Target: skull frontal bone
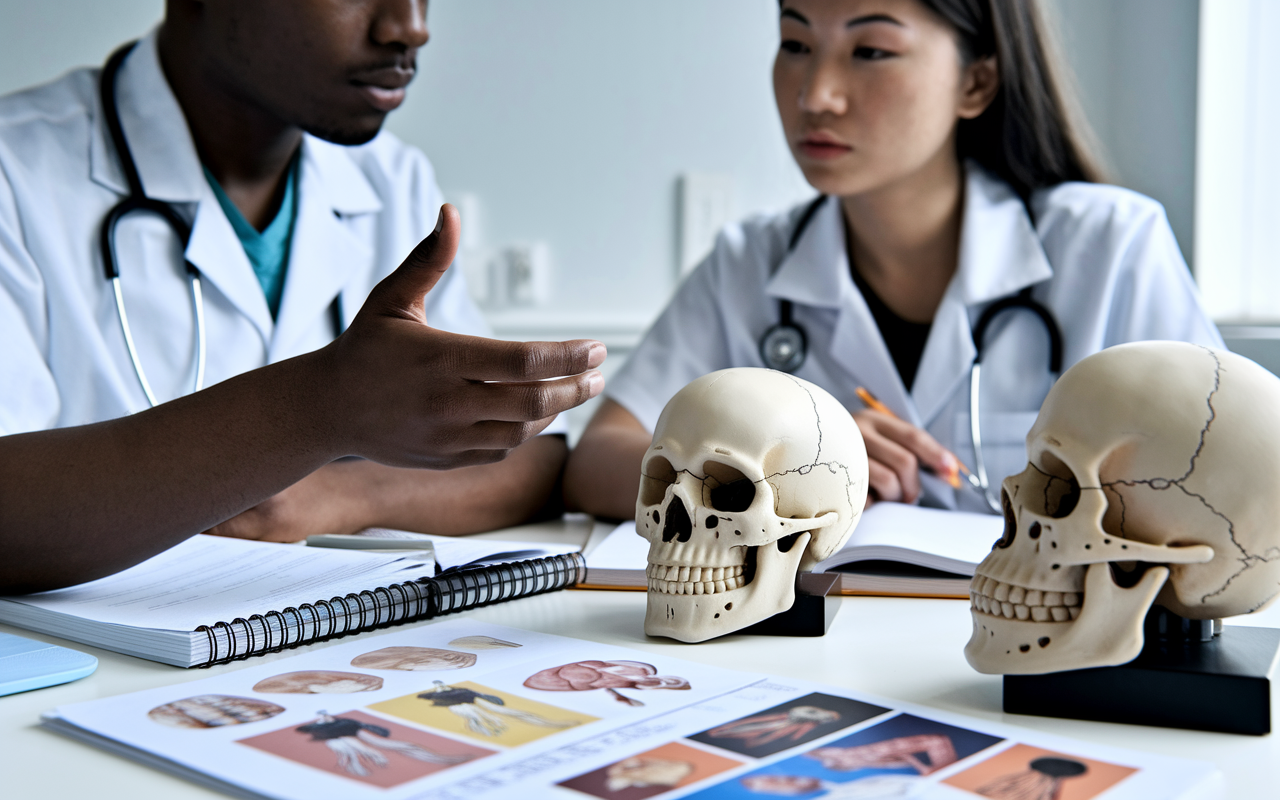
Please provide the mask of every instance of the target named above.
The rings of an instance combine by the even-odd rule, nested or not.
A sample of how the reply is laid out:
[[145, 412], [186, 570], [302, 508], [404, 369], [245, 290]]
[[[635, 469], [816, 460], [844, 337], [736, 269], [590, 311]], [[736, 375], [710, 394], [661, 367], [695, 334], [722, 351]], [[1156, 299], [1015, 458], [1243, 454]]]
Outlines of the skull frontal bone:
[[1003, 481], [1005, 533], [976, 571], [971, 588], [973, 631], [965, 656], [978, 671], [993, 673], [1039, 673], [1126, 663], [1142, 650], [1144, 617], [1154, 602], [1189, 618], [1211, 619], [1255, 610], [1273, 599], [1280, 582], [1280, 538], [1275, 520], [1280, 507], [1271, 488], [1280, 477], [1280, 381], [1243, 357], [1183, 343], [1147, 342], [1114, 347], [1085, 359], [1066, 372], [1051, 391], [1027, 440], [1029, 460], [1026, 470]]
[[647, 634], [697, 642], [743, 628], [791, 607], [796, 571], [826, 557], [844, 542], [859, 517], [866, 490], [866, 458], [860, 435], [848, 412], [824, 391], [791, 376], [766, 370], [734, 369], [706, 375], [679, 392], [664, 410], [642, 465], [642, 480], [636, 508], [637, 532], [649, 541]]

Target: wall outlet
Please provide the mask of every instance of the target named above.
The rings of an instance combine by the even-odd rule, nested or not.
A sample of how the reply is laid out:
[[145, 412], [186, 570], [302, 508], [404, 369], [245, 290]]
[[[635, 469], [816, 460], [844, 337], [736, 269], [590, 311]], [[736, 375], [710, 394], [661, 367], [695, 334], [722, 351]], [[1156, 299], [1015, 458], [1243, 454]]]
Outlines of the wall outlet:
[[679, 236], [679, 274], [683, 276], [693, 269], [710, 253], [720, 229], [733, 220], [735, 215], [734, 186], [732, 175], [720, 173], [688, 172], [680, 175], [678, 194]]
[[468, 269], [468, 281], [474, 298], [480, 306], [491, 310], [542, 305], [550, 300], [551, 268], [549, 247], [543, 242], [515, 244], [496, 248], [480, 248], [468, 254], [468, 260], [474, 259]]

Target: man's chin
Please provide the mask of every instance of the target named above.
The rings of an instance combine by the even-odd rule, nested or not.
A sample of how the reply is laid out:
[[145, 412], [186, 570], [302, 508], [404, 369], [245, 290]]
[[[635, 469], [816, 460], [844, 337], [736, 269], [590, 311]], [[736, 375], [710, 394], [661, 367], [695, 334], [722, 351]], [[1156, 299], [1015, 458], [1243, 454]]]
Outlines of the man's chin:
[[345, 146], [353, 146], [365, 144], [375, 138], [380, 131], [386, 115], [378, 115], [376, 121], [370, 120], [354, 121], [344, 124], [319, 124], [302, 127], [306, 132], [315, 137], [334, 144]]

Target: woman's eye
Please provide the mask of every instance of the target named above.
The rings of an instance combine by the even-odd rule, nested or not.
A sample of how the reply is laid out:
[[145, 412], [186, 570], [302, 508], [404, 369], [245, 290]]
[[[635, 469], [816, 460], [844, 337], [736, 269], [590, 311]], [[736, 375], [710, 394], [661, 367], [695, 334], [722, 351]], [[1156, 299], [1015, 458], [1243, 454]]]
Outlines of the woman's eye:
[[854, 59], [867, 60], [881, 60], [894, 55], [888, 51], [878, 48], [862, 46], [854, 49], [853, 54]]
[[801, 42], [796, 40], [783, 40], [780, 45], [780, 49], [784, 52], [791, 54], [802, 54], [810, 52], [808, 46]]

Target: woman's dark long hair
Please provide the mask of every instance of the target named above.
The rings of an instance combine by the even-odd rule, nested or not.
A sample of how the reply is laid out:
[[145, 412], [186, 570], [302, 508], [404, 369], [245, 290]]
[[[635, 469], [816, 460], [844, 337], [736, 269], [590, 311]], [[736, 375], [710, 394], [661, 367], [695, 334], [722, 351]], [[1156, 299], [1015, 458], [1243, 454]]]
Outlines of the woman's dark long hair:
[[1037, 0], [919, 0], [955, 28], [965, 62], [994, 55], [998, 65], [1000, 87], [990, 106], [977, 118], [958, 122], [957, 151], [962, 160], [971, 158], [1003, 179], [1025, 200], [1036, 189], [1068, 181], [1102, 182], [1104, 172], [1090, 149], [1091, 135], [1077, 108], [1070, 83], [1066, 83]]

